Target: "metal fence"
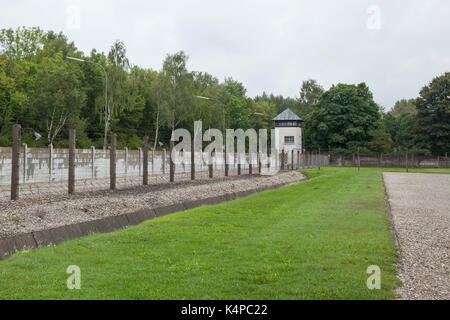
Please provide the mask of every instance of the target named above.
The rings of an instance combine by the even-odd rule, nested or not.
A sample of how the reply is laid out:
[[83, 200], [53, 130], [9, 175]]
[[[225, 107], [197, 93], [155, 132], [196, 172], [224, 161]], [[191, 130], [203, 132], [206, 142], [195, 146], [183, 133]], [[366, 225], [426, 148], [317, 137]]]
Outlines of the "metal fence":
[[[20, 196], [34, 195], [45, 196], [49, 195], [115, 189], [123, 189], [153, 184], [186, 181], [201, 179], [222, 178], [226, 176], [234, 176], [254, 174], [260, 174], [263, 167], [275, 167], [275, 171], [325, 166], [329, 164], [329, 155], [322, 155], [318, 152], [307, 152], [303, 153], [299, 150], [280, 151], [274, 161], [270, 162], [261, 153], [253, 156], [234, 154], [234, 160], [228, 159], [225, 165], [223, 153], [213, 154], [211, 164], [205, 161], [208, 155], [204, 153], [195, 153], [193, 158], [191, 152], [178, 153], [185, 160], [181, 162], [171, 161], [171, 150], [154, 151], [148, 149], [148, 137], [144, 137], [144, 148], [137, 150], [116, 150], [116, 134], [112, 135], [110, 150], [82, 149], [75, 149], [75, 132], [70, 133], [69, 143], [70, 149], [38, 148], [28, 148], [26, 144], [20, 145], [20, 133], [15, 126], [15, 135], [12, 148], [0, 148], [0, 198], [4, 199], [9, 197], [14, 200]], [[246, 159], [242, 164], [238, 164], [238, 157]]]
[[447, 156], [419, 156], [407, 153], [399, 155], [358, 155], [334, 155], [330, 156], [330, 165], [335, 166], [359, 166], [358, 165], [365, 167], [390, 167], [413, 168], [450, 168], [450, 162]]

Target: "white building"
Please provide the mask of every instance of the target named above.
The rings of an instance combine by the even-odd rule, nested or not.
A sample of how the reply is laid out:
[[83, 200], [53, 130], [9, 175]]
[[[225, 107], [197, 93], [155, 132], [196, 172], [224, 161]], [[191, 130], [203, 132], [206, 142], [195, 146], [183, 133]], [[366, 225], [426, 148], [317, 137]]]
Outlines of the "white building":
[[281, 151], [289, 152], [293, 150], [299, 150], [302, 152], [303, 147], [302, 140], [302, 125], [304, 121], [302, 119], [289, 109], [286, 110], [273, 119], [275, 126], [275, 148]]

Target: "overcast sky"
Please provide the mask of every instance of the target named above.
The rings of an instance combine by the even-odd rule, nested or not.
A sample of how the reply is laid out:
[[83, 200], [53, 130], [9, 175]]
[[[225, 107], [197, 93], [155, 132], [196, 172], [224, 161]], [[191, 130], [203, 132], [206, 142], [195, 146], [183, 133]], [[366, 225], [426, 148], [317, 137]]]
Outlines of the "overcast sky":
[[358, 0], [258, 1], [230, 0], [166, 1], [58, 0], [0, 0], [0, 28], [38, 26], [45, 30], [63, 31], [78, 48], [88, 54], [92, 48], [106, 52], [116, 39], [123, 39], [128, 49], [128, 56], [132, 64], [160, 70], [165, 54], [184, 50], [189, 56], [188, 69], [198, 71], [207, 71], [222, 80], [228, 76], [242, 82], [248, 90], [248, 95], [253, 97], [264, 91], [297, 97], [302, 80], [314, 78], [327, 89], [333, 84], [366, 82], [374, 94], [375, 101], [389, 110], [397, 99], [417, 97], [419, 90], [435, 76], [450, 70], [450, 0], [402, 0], [372, 1]]

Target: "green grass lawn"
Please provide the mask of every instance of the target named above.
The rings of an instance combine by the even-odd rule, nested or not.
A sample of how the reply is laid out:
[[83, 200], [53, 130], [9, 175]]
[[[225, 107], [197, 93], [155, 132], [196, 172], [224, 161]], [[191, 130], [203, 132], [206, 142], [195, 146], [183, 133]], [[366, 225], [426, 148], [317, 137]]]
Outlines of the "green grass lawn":
[[[387, 299], [396, 298], [393, 289], [400, 284], [395, 275], [396, 254], [386, 215], [381, 169], [364, 168], [359, 172], [353, 168], [328, 168], [304, 170], [311, 180], [214, 206], [206, 206], [160, 218], [110, 234], [99, 234], [68, 242], [55, 247], [22, 252], [0, 263], [0, 299]], [[370, 291], [366, 288], [367, 268], [371, 265], [379, 265], [382, 273], [382, 289]], [[66, 285], [68, 265], [78, 265], [81, 269], [81, 290], [68, 290]]]

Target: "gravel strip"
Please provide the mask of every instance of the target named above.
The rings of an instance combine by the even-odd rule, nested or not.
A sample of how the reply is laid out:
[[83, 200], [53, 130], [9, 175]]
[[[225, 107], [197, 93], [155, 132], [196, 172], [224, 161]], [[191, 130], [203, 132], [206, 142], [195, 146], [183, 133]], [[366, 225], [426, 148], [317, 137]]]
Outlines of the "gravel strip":
[[449, 255], [450, 197], [450, 175], [440, 174], [402, 173], [383, 173], [392, 213], [394, 226], [399, 242], [400, 261], [398, 265], [399, 277], [405, 285], [397, 290], [404, 300], [431, 299], [450, 299]]
[[65, 194], [29, 196], [16, 201], [0, 200], [0, 238], [82, 222], [133, 212], [141, 209], [165, 206], [190, 200], [196, 200], [280, 184], [297, 182], [307, 179], [303, 174], [294, 171], [290, 171], [271, 176], [248, 175], [190, 181], [181, 181], [170, 184], [165, 181], [147, 186], [140, 186], [114, 191], [95, 191], [83, 192], [70, 196]]

